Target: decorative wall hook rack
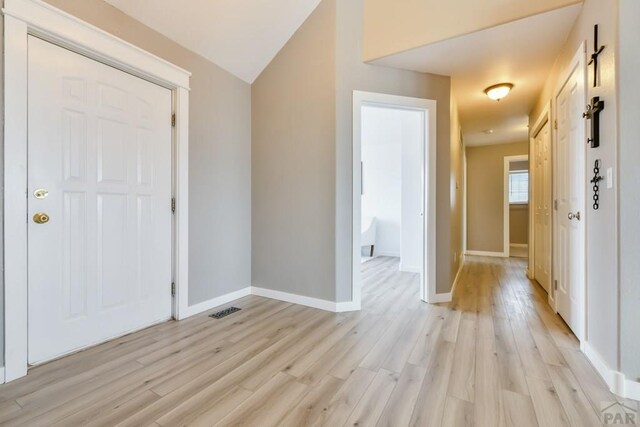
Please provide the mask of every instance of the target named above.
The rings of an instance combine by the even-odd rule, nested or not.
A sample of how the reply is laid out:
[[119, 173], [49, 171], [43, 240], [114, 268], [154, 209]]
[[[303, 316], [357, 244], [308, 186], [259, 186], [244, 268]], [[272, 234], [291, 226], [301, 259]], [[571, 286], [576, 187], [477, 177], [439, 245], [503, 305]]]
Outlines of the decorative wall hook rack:
[[599, 189], [600, 183], [604, 178], [600, 174], [600, 167], [601, 165], [600, 160], [596, 160], [595, 162], [593, 171], [594, 175], [593, 179], [589, 182], [593, 184], [593, 209], [598, 211], [599, 207]]
[[588, 65], [594, 65], [593, 72], [593, 87], [597, 87], [598, 77], [598, 62], [599, 56], [603, 51], [605, 47], [604, 45], [598, 47], [598, 26], [597, 23], [594, 27], [594, 51], [591, 56], [591, 60], [589, 61]]
[[591, 136], [587, 139], [587, 143], [591, 143], [591, 148], [596, 148], [600, 146], [600, 140], [599, 138], [600, 134], [599, 129], [600, 119], [599, 114], [603, 111], [605, 106], [605, 102], [598, 97], [592, 97], [591, 104], [586, 106], [586, 112], [583, 114], [583, 118], [589, 119], [591, 122]]

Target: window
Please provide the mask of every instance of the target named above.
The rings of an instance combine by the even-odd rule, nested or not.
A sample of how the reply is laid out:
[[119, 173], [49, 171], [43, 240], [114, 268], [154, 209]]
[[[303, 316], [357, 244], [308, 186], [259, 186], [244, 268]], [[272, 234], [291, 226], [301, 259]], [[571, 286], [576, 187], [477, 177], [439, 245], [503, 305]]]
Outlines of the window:
[[509, 204], [527, 204], [529, 200], [529, 175], [528, 171], [511, 171], [509, 174]]

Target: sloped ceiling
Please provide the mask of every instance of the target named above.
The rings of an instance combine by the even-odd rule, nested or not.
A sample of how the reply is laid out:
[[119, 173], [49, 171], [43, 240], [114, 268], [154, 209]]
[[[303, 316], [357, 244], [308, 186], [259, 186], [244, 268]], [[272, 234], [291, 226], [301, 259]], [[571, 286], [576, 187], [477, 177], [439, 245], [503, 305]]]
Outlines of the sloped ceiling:
[[[567, 38], [581, 9], [582, 4], [576, 4], [515, 21], [488, 29], [435, 43], [372, 61], [374, 64], [451, 76], [453, 90], [459, 109], [466, 145], [477, 145], [524, 141], [528, 139], [528, 115], [543, 87], [554, 61]], [[489, 99], [483, 92], [486, 87], [503, 82], [509, 82], [515, 85], [511, 94], [499, 102]]]
[[204, 57], [247, 82], [252, 83], [259, 75], [318, 5], [321, 0], [112, 0], [104, 0], [130, 16]]

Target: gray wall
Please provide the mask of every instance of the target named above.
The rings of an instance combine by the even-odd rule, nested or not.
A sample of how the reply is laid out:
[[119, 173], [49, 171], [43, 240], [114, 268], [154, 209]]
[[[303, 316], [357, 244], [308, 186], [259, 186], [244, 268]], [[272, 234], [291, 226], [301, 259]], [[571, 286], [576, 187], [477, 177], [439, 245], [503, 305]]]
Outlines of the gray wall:
[[620, 254], [621, 356], [621, 371], [629, 379], [640, 382], [640, 304], [640, 230], [640, 222], [637, 217], [640, 210], [640, 169], [637, 164], [640, 159], [640, 81], [637, 74], [640, 69], [640, 50], [637, 45], [640, 38], [640, 3], [636, 0], [619, 0], [619, 20], [620, 30], [618, 59], [619, 151], [618, 155], [619, 161], [620, 204], [619, 208]]
[[207, 60], [184, 48], [100, 0], [47, 0], [51, 4], [192, 72], [190, 97], [189, 180], [190, 230], [189, 301], [191, 305], [249, 286], [251, 282], [251, 150], [251, 99], [250, 86]]
[[352, 90], [360, 90], [433, 99], [438, 101], [438, 184], [438, 272], [438, 292], [449, 292], [453, 280], [448, 263], [451, 251], [450, 212], [450, 131], [449, 127], [450, 78], [362, 64], [361, 45], [363, 10], [363, 0], [344, 1], [324, 0], [257, 80], [252, 87], [253, 157], [253, 261], [252, 268], [254, 285], [271, 289], [340, 302], [351, 300], [352, 172]]
[[[599, 211], [591, 209], [591, 187], [587, 186], [586, 232], [587, 250], [587, 340], [611, 369], [619, 369], [619, 328], [618, 246], [618, 219], [617, 182], [613, 189], [607, 189], [605, 184], [601, 185]], [[600, 78], [599, 87], [593, 88], [593, 67], [589, 67], [587, 90], [587, 99], [597, 95], [606, 101], [606, 107], [600, 116], [601, 146], [596, 149], [587, 148], [587, 175], [591, 174], [595, 159], [601, 159], [603, 175], [609, 167], [618, 175], [618, 165], [617, 120], [616, 57], [618, 33], [618, 1], [585, 0], [581, 13], [558, 57], [543, 91], [529, 117], [531, 127], [549, 100], [555, 97], [555, 92], [563, 73], [582, 42], [587, 41], [587, 52], [593, 52], [593, 24], [599, 24], [599, 43], [606, 46], [599, 59]]]
[[467, 169], [467, 250], [472, 251], [495, 252], [503, 252], [504, 246], [504, 156], [528, 155], [528, 141], [515, 143], [481, 146], [466, 147]]
[[364, 0], [337, 1], [336, 94], [336, 225], [335, 233], [336, 245], [335, 255], [336, 271], [335, 281], [337, 301], [351, 301], [352, 170], [352, 92], [356, 90], [432, 99], [437, 100], [437, 234], [436, 238], [437, 254], [437, 292], [446, 293], [450, 291], [453, 279], [450, 266], [452, 259], [450, 193], [451, 182], [450, 95], [450, 78], [446, 77], [364, 64], [362, 60], [362, 33]]
[[511, 244], [528, 244], [529, 220], [529, 204], [515, 204], [510, 206], [509, 211], [509, 235]]
[[334, 199], [335, 163], [335, 0], [324, 0], [252, 85], [252, 146], [253, 188], [252, 279], [255, 286], [328, 300], [335, 300], [334, 277], [334, 231], [335, 203]]

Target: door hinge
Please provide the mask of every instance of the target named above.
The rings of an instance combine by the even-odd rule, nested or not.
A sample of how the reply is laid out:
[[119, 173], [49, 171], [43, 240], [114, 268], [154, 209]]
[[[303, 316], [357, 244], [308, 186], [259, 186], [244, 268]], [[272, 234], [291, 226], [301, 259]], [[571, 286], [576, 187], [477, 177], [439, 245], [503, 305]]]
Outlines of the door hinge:
[[175, 127], [176, 125], [176, 115], [174, 112], [171, 117], [171, 123], [172, 127]]
[[175, 213], [176, 209], [176, 203], [175, 198], [172, 198], [171, 201], [171, 209], [172, 213]]
[[558, 124], [557, 120], [554, 120], [554, 129], [557, 130], [558, 128]]
[[558, 200], [556, 200], [558, 199], [554, 200], [554, 210], [556, 210], [557, 212], [558, 208]]
[[175, 296], [176, 292], [175, 282], [172, 282], [171, 285], [171, 295], [174, 296]]

